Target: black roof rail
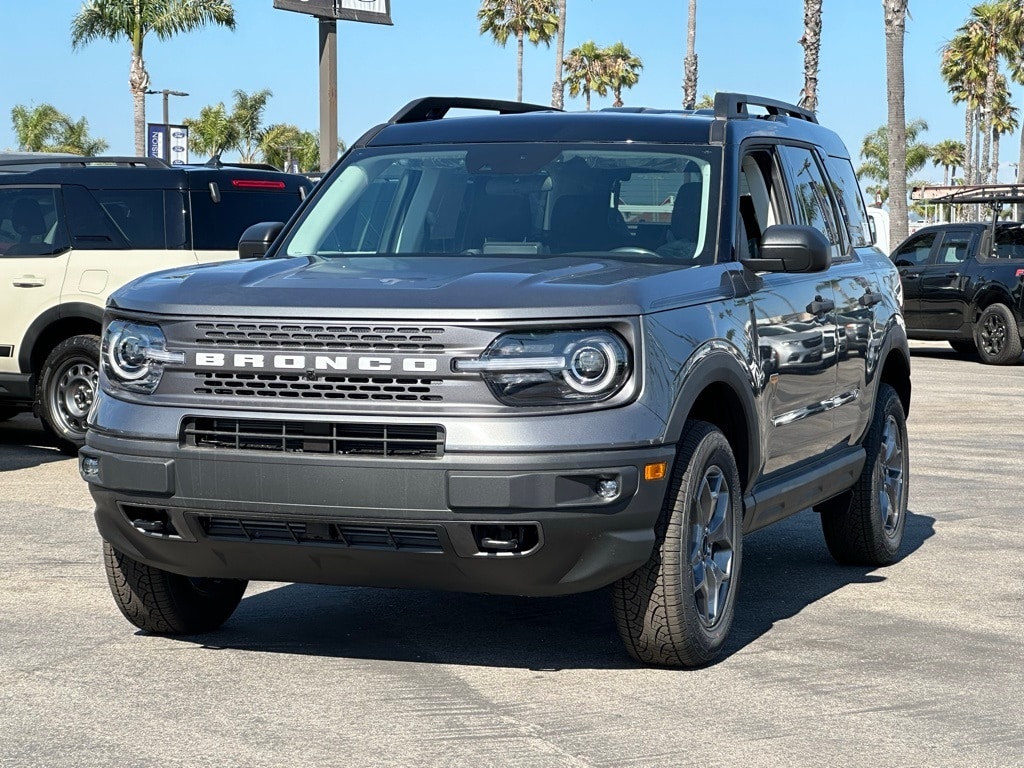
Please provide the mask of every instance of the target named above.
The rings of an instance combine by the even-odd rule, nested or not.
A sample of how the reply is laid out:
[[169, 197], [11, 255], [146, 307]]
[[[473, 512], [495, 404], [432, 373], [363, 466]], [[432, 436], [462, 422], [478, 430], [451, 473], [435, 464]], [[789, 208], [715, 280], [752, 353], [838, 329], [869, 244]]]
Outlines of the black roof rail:
[[753, 116], [748, 110], [748, 106], [762, 107], [769, 115], [782, 115], [803, 120], [817, 124], [818, 120], [813, 112], [798, 106], [789, 103], [758, 96], [737, 93], [719, 92], [715, 94], [714, 109], [715, 118], [724, 119], [744, 118]]
[[207, 167], [216, 169], [227, 168], [241, 168], [257, 170], [283, 172], [278, 167], [265, 163], [248, 163], [242, 162], [236, 163], [222, 162], [220, 152], [212, 156], [208, 161], [199, 167]]
[[164, 168], [172, 167], [161, 159], [153, 157], [107, 156], [80, 156], [48, 155], [50, 156], [6, 158], [0, 156], [0, 166], [19, 166], [32, 165], [55, 166], [74, 166], [111, 165], [133, 167]]
[[388, 121], [392, 124], [420, 122], [441, 119], [452, 109], [469, 109], [485, 111], [496, 111], [500, 114], [517, 114], [544, 111], [561, 111], [549, 106], [519, 102], [463, 97], [424, 97], [410, 102], [401, 109]]

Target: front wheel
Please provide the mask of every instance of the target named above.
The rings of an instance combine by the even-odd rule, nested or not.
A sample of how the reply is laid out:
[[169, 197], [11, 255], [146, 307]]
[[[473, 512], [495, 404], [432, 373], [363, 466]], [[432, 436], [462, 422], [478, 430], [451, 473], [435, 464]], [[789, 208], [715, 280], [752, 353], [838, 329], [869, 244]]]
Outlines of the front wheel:
[[908, 440], [903, 406], [895, 390], [887, 384], [880, 384], [873, 418], [864, 445], [867, 456], [859, 480], [852, 489], [818, 506], [827, 547], [835, 560], [844, 565], [884, 566], [896, 561], [904, 535], [907, 512], [909, 463]]
[[46, 358], [41, 371], [36, 391], [36, 408], [44, 427], [51, 435], [62, 452], [73, 455], [84, 445], [87, 426], [87, 416], [97, 393], [100, 349], [99, 337], [92, 335], [78, 335], [65, 340], [56, 346]]
[[1020, 359], [1022, 352], [1022, 342], [1014, 314], [1006, 305], [997, 303], [989, 306], [982, 313], [975, 328], [975, 338], [978, 353], [983, 363], [995, 365], [1006, 365], [1014, 363]]
[[141, 629], [158, 634], [195, 634], [213, 630], [221, 626], [232, 614], [240, 602], [247, 586], [247, 581], [226, 579], [192, 578], [168, 572], [139, 562], [122, 553], [104, 540], [104, 559], [109, 585], [118, 608], [129, 621]]
[[613, 585], [613, 606], [619, 633], [632, 657], [642, 663], [676, 667], [693, 667], [709, 663], [722, 649], [733, 619], [740, 572], [742, 545], [742, 513], [739, 475], [731, 447], [721, 431], [707, 422], [689, 421], [686, 428], [660, 518], [656, 525], [656, 544], [648, 562]]

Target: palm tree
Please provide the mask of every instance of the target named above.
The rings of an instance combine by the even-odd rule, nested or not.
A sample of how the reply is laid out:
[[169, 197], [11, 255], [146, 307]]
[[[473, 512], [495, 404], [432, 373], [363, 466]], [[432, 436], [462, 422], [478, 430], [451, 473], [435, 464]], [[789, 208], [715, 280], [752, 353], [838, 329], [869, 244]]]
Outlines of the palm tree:
[[[318, 133], [300, 130], [297, 126], [289, 124], [272, 124], [261, 134], [259, 148], [264, 162], [286, 170], [294, 163], [298, 164], [299, 170], [303, 172], [317, 170], [320, 166], [320, 142]], [[345, 151], [345, 142], [338, 138], [339, 154]]]
[[801, 106], [813, 112], [817, 112], [817, 91], [822, 22], [822, 12], [823, 0], [804, 0], [804, 33], [800, 40], [804, 50], [804, 78], [805, 82], [800, 101]]
[[89, 135], [87, 118], [83, 117], [77, 121], [65, 120], [58, 135], [53, 151], [65, 152], [87, 156], [99, 156], [109, 148], [109, 143], [101, 138], [94, 138]]
[[189, 142], [192, 150], [198, 155], [220, 156], [224, 152], [237, 147], [240, 140], [239, 128], [228, 113], [223, 102], [216, 105], [203, 107], [197, 119], [187, 118], [182, 122], [189, 128]]
[[[868, 190], [883, 200], [888, 199], [890, 207], [890, 218], [894, 201], [892, 192], [891, 159], [890, 149], [892, 133], [888, 126], [881, 126], [864, 138], [860, 154], [864, 161], [857, 171], [858, 178], [869, 178], [880, 183]], [[902, 184], [905, 190], [907, 183], [906, 179], [923, 168], [932, 156], [932, 147], [924, 142], [918, 142], [918, 137], [929, 129], [927, 122], [919, 118], [907, 124], [901, 133], [904, 137], [904, 155], [905, 177]]]
[[235, 90], [233, 94], [235, 101], [231, 119], [238, 131], [239, 137], [237, 145], [243, 163], [252, 163], [255, 159], [262, 127], [262, 118], [267, 102], [272, 95], [272, 91], [268, 89], [262, 89], [250, 95], [241, 90]]
[[940, 166], [944, 169], [943, 185], [948, 187], [952, 176], [955, 176], [956, 167], [963, 167], [965, 149], [963, 143], [952, 139], [946, 139], [932, 146], [932, 161], [934, 165]]
[[234, 29], [235, 21], [231, 0], [86, 0], [71, 23], [71, 46], [76, 50], [97, 39], [104, 39], [112, 41], [127, 40], [131, 43], [132, 53], [129, 76], [129, 88], [133, 96], [134, 114], [135, 153], [140, 156], [145, 155], [145, 95], [150, 85], [150, 78], [143, 59], [143, 44], [147, 35], [152, 32], [161, 40], [166, 40], [179, 33], [190, 32], [212, 23]]
[[688, 8], [687, 39], [686, 55], [684, 59], [684, 90], [683, 109], [694, 109], [696, 101], [698, 70], [698, 61], [695, 49], [696, 11], [696, 0], [689, 0]]
[[981, 112], [980, 136], [983, 142], [983, 149], [977, 163], [979, 181], [986, 182], [992, 173], [991, 163], [992, 120], [999, 74], [999, 66], [1002, 59], [1011, 60], [1019, 55], [1019, 46], [1024, 15], [1018, 7], [1019, 3], [1005, 0], [978, 3], [971, 10], [970, 20], [958, 30], [965, 38], [968, 55], [979, 68], [983, 68], [985, 72], [984, 94], [980, 102]]
[[618, 107], [623, 106], [621, 94], [623, 88], [630, 88], [637, 84], [643, 65], [641, 58], [633, 56], [629, 49], [620, 40], [604, 50], [607, 80], [614, 96], [613, 106]]
[[905, 114], [904, 36], [908, 9], [908, 0], [883, 0], [886, 61], [888, 140], [891, 149], [888, 153], [889, 203], [890, 221], [890, 249], [894, 250], [909, 234], [909, 225], [907, 207], [907, 140]]
[[22, 105], [15, 106], [11, 111], [11, 119], [19, 150], [33, 152], [44, 151], [59, 132], [62, 123], [66, 120], [66, 116], [50, 104], [42, 104], [37, 107], [29, 108]]
[[973, 152], [976, 123], [975, 118], [984, 95], [985, 67], [978, 67], [978, 61], [971, 54], [971, 42], [966, 34], [959, 32], [942, 50], [941, 66], [940, 70], [955, 103], [962, 103], [965, 107], [965, 125], [963, 170], [965, 183], [976, 183], [975, 167], [980, 164], [976, 159]]
[[610, 85], [606, 63], [606, 51], [598, 46], [591, 40], [571, 50], [565, 60], [566, 79], [571, 97], [578, 97], [581, 93], [585, 96], [587, 112], [591, 107], [591, 94], [596, 93], [601, 96], [606, 96]]
[[1000, 150], [1000, 137], [1004, 134], [1015, 132], [1019, 125], [1017, 108], [1011, 104], [1008, 86], [1005, 76], [1001, 74], [997, 76], [995, 96], [991, 108], [991, 134], [992, 149], [990, 183], [998, 183], [998, 174]]
[[517, 43], [517, 100], [522, 102], [524, 40], [529, 39], [532, 44], [536, 45], [542, 42], [548, 45], [557, 32], [558, 22], [556, 6], [549, 0], [483, 0], [477, 14], [480, 24], [480, 34], [489, 33], [498, 45], [505, 46], [510, 36], [515, 36]]
[[558, 26], [557, 31], [555, 77], [552, 88], [552, 106], [557, 109], [564, 109], [564, 95], [563, 68], [566, 21], [566, 10], [567, 0], [558, 0], [557, 5]]

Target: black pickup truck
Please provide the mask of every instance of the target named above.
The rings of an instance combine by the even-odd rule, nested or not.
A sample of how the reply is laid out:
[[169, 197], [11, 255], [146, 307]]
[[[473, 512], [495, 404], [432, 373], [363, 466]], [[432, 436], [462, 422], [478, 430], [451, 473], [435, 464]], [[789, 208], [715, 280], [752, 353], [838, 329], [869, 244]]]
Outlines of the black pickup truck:
[[[1022, 293], [1024, 289], [1024, 223], [997, 221], [942, 224], [921, 229], [897, 247], [890, 255], [900, 274], [904, 295], [904, 314], [909, 339], [947, 340], [956, 352], [978, 355], [983, 363], [999, 365], [1014, 364], [1021, 358], [1024, 317], [1022, 313]], [[996, 196], [986, 199], [996, 205], [1015, 200]]]

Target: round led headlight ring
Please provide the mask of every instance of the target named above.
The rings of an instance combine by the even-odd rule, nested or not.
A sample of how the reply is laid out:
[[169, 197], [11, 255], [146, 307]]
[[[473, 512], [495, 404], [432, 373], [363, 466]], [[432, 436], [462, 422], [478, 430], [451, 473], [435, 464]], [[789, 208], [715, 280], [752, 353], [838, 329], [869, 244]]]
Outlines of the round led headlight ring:
[[126, 327], [116, 332], [110, 340], [107, 356], [108, 362], [116, 375], [124, 381], [133, 381], [141, 379], [148, 375], [150, 371], [149, 360], [147, 353], [150, 344], [148, 339]]
[[585, 339], [575, 345], [567, 355], [568, 364], [563, 372], [563, 378], [572, 389], [582, 394], [595, 394], [609, 387], [615, 380], [619, 371], [619, 356], [611, 343], [601, 339]]

